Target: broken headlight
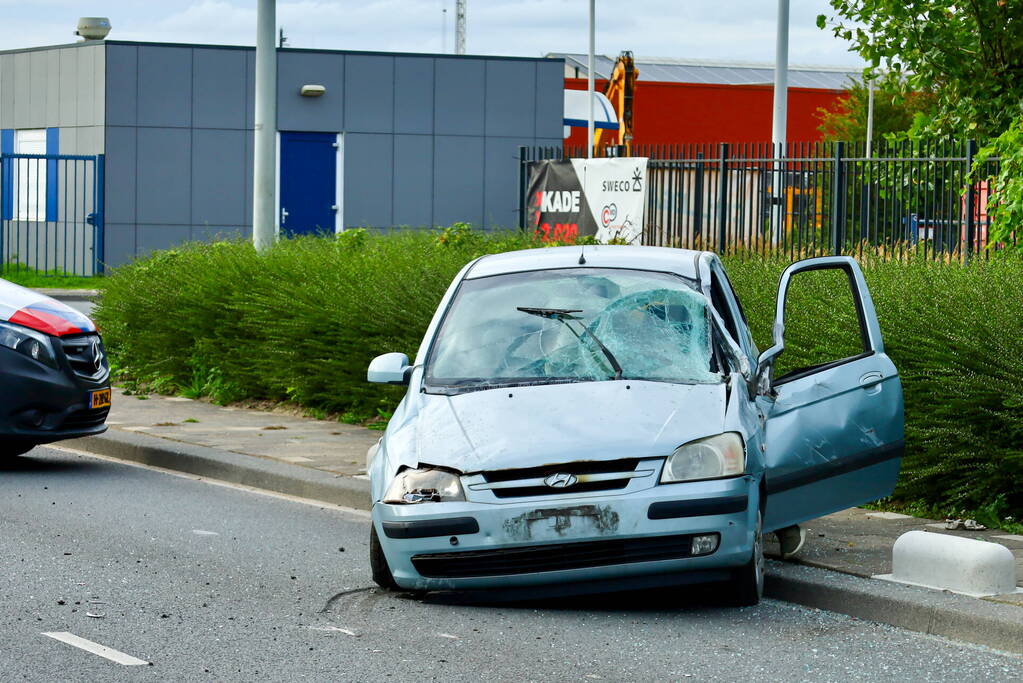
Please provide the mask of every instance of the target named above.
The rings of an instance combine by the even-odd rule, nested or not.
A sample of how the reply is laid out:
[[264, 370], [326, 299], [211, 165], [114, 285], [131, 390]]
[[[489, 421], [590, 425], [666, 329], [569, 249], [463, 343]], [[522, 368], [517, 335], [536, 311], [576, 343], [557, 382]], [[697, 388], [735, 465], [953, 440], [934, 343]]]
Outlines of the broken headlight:
[[398, 473], [388, 488], [383, 498], [383, 502], [397, 504], [412, 504], [432, 502], [466, 501], [459, 477], [456, 473], [434, 468], [424, 468], [422, 469], [407, 469]]
[[661, 483], [667, 483], [719, 478], [744, 474], [745, 458], [743, 441], [738, 433], [726, 433], [690, 442], [677, 448], [667, 460], [661, 474]]

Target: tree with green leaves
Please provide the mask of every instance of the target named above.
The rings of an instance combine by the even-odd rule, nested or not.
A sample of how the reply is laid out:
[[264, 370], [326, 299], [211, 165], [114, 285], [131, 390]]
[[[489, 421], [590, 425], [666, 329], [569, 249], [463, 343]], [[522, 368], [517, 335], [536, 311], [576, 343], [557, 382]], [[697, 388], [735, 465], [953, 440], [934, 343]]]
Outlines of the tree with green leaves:
[[937, 134], [970, 135], [979, 139], [989, 139], [1001, 134], [1023, 111], [1023, 0], [829, 0], [835, 16], [819, 15], [817, 24], [823, 28], [831, 27], [835, 35], [851, 42], [852, 48], [868, 62], [868, 71], [883, 77], [886, 85], [903, 92], [932, 92], [936, 98], [934, 111], [920, 126], [920, 130]]
[[[917, 122], [929, 119], [934, 107], [934, 96], [930, 93], [903, 92], [901, 88], [894, 88], [882, 79], [874, 89], [874, 110], [873, 133], [875, 141], [887, 135], [908, 132]], [[869, 98], [869, 88], [863, 81], [853, 80], [834, 108], [819, 107], [815, 115], [820, 122], [818, 129], [826, 141], [866, 141]]]
[[1021, 120], [1023, 116], [1023, 0], [830, 0], [833, 16], [819, 15], [818, 27], [831, 29], [836, 35], [851, 42], [852, 48], [869, 63], [865, 76], [879, 75], [887, 85], [905, 92], [934, 92], [934, 109], [915, 119], [910, 137], [968, 137], [989, 143], [980, 156], [999, 155], [1002, 163], [989, 200], [989, 215], [994, 219], [989, 236], [992, 242], [1010, 242], [1011, 234], [1023, 234], [1023, 179], [1018, 174], [1023, 165]]

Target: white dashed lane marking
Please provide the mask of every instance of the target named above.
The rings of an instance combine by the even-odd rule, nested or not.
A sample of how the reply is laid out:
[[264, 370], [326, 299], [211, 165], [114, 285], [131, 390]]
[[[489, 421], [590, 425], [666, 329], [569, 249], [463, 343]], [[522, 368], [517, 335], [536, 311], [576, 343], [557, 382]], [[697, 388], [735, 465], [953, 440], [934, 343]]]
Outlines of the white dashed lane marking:
[[43, 635], [73, 646], [122, 665], [131, 666], [146, 665], [150, 663], [119, 651], [80, 637], [69, 632], [44, 632]]

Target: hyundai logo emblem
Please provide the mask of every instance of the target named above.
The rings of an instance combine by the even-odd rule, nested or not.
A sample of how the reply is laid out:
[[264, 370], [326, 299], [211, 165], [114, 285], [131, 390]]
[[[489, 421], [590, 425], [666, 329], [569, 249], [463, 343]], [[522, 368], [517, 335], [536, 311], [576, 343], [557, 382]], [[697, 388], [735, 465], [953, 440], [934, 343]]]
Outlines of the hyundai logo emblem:
[[577, 483], [577, 478], [575, 475], [568, 473], [556, 473], [550, 475], [544, 479], [544, 484], [549, 487], [556, 488], [567, 488]]

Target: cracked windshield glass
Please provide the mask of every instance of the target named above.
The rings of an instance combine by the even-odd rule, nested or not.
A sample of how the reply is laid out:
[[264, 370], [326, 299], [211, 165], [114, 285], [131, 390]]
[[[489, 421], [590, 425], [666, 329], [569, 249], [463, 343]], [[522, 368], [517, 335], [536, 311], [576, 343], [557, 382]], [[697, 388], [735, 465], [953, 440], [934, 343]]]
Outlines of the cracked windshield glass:
[[427, 364], [426, 379], [432, 391], [450, 391], [495, 386], [626, 379], [689, 383], [721, 382], [713, 357], [707, 300], [686, 281], [676, 276], [635, 270], [575, 268], [508, 274], [464, 281], [443, 323]]

